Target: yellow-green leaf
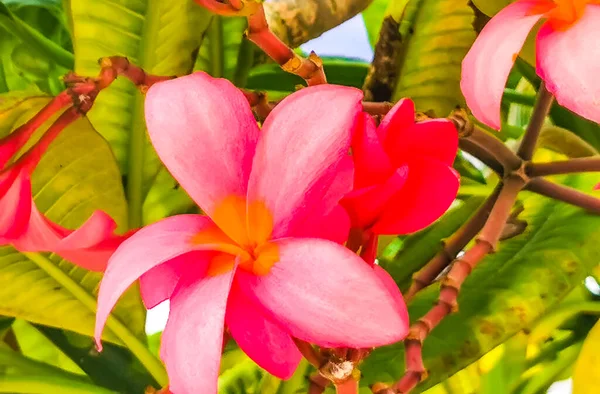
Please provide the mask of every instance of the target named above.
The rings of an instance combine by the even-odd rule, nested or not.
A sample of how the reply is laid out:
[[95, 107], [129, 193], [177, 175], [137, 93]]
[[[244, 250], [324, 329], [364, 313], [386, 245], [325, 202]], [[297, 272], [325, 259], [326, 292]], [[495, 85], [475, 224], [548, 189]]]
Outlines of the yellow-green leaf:
[[574, 368], [573, 377], [573, 394], [596, 394], [600, 386], [600, 321], [597, 322], [589, 333], [584, 343]]
[[[50, 147], [33, 174], [32, 188], [36, 206], [51, 220], [67, 228], [77, 228], [96, 210], [104, 210], [119, 224], [121, 231], [127, 228], [127, 208], [118, 167], [108, 144], [93, 128], [87, 119], [83, 118], [66, 128]], [[95, 310], [83, 302], [73, 289], [77, 290], [93, 301], [102, 275], [79, 268], [55, 255], [32, 255], [39, 257], [33, 260], [6, 245], [0, 249], [0, 315], [13, 316], [33, 322], [69, 330], [86, 335], [92, 335], [95, 319]], [[49, 101], [49, 97], [34, 97], [27, 99], [18, 96], [11, 98], [4, 95], [0, 100], [0, 136], [5, 134], [34, 115]], [[124, 296], [114, 312], [117, 318], [138, 338], [144, 338], [145, 312], [135, 286]], [[111, 341], [119, 342], [111, 331], [107, 330], [105, 338]], [[72, 289], [66, 288], [60, 281], [67, 281], [73, 285]], [[44, 131], [49, 125], [48, 121], [40, 130]]]

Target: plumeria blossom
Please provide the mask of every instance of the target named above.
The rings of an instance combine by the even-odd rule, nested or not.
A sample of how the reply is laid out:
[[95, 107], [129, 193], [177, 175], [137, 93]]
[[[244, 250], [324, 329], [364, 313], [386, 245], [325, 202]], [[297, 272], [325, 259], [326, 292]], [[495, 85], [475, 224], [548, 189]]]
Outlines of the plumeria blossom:
[[344, 246], [324, 238], [348, 232], [348, 223], [337, 203], [352, 187], [351, 161], [348, 155], [352, 132], [360, 115], [362, 93], [355, 88], [327, 85], [305, 88], [287, 97], [273, 110], [260, 129], [243, 94], [229, 82], [199, 73], [157, 84], [150, 88], [146, 100], [146, 117], [150, 138], [162, 162], [207, 215], [181, 215], [168, 218], [142, 229], [122, 244], [110, 260], [99, 291], [96, 336], [98, 341], [108, 315], [122, 293], [141, 276], [143, 300], [148, 308], [170, 298], [170, 315], [162, 336], [161, 355], [170, 377], [169, 389], [175, 394], [216, 393], [224, 326], [241, 348], [264, 369], [281, 378], [290, 378], [301, 357], [292, 337], [327, 347], [372, 347], [400, 341], [407, 334], [408, 316], [401, 294], [389, 275], [379, 267], [372, 268]]
[[429, 225], [441, 216], [449, 207], [456, 197], [459, 185], [459, 176], [452, 166], [458, 147], [458, 133], [453, 123], [446, 119], [433, 119], [415, 122], [415, 108], [413, 102], [405, 98], [396, 104], [377, 127], [372, 117], [367, 114], [362, 114], [362, 125], [355, 134], [352, 146], [355, 169], [354, 190], [341, 201], [350, 215], [353, 227], [363, 229], [375, 234], [406, 234], [418, 231]]
[[74, 263], [89, 270], [100, 271], [104, 270], [110, 256], [125, 237], [113, 234], [117, 224], [105, 212], [97, 211], [77, 230], [70, 230], [48, 220], [37, 208], [33, 200], [31, 186], [31, 175], [49, 145], [62, 130], [64, 126], [57, 121], [36, 144], [11, 164], [12, 158], [25, 144], [36, 127], [24, 127], [0, 141], [0, 213], [0, 245], [11, 245], [21, 252], [53, 252]]
[[578, 114], [596, 122], [600, 122], [600, 80], [597, 76], [600, 59], [600, 43], [597, 38], [600, 33], [600, 1], [586, 0], [520, 0], [509, 5], [492, 18], [482, 31], [462, 63], [462, 74], [461, 87], [473, 115], [486, 124], [496, 129], [500, 128], [500, 108], [502, 95], [510, 71], [517, 56], [529, 33], [540, 20], [545, 21], [536, 36], [536, 72], [544, 81], [548, 90], [555, 96], [558, 103]]

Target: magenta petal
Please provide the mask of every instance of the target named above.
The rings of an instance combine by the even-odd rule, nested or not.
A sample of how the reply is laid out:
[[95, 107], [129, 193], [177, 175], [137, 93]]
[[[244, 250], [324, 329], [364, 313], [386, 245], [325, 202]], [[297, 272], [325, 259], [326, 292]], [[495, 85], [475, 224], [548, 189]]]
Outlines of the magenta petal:
[[95, 338], [99, 345], [101, 335], [106, 319], [123, 292], [144, 274], [153, 268], [184, 254], [196, 250], [210, 250], [212, 245], [195, 245], [190, 241], [193, 236], [203, 230], [216, 228], [215, 224], [206, 216], [196, 215], [178, 215], [163, 220], [143, 228], [122, 244], [110, 258], [106, 272], [101, 282], [99, 290], [95, 332]]
[[410, 164], [408, 178], [402, 190], [391, 199], [381, 214], [377, 223], [373, 226], [372, 231], [378, 234], [406, 234], [418, 231], [429, 225], [439, 218], [450, 206], [456, 197], [459, 186], [459, 176], [452, 168], [445, 164], [435, 160], [415, 158]]
[[[393, 170], [390, 161], [381, 141], [377, 133], [377, 128], [373, 119], [370, 115], [363, 113], [360, 125], [357, 129], [353, 139], [352, 146], [353, 157], [355, 164], [355, 188], [360, 188], [379, 183], [384, 182]], [[412, 114], [411, 123], [414, 116]]]
[[537, 39], [537, 72], [544, 81], [549, 91], [554, 94], [558, 103], [578, 114], [600, 124], [600, 81], [598, 74], [600, 59], [600, 44], [597, 38], [600, 34], [600, 5], [587, 5], [584, 13], [580, 20], [564, 31], [555, 31], [549, 24], [545, 24], [540, 30]]
[[467, 104], [476, 118], [490, 127], [499, 130], [501, 126], [500, 115], [500, 105], [507, 79], [516, 57], [520, 51], [530, 31], [542, 16], [538, 15], [531, 15], [531, 8], [536, 5], [536, 1], [525, 1], [521, 0], [507, 6], [491, 19], [485, 26], [462, 62], [462, 71], [461, 88]]
[[216, 394], [220, 363], [227, 300], [235, 270], [216, 276], [202, 278], [193, 276], [181, 281], [171, 298], [169, 318], [161, 339], [160, 355], [165, 364], [169, 377], [169, 391], [178, 394]]
[[214, 256], [214, 252], [204, 251], [194, 251], [179, 256], [151, 269], [140, 277], [140, 290], [143, 302], [147, 309], [151, 309], [171, 297], [180, 280], [186, 273], [197, 274], [197, 272], [191, 272], [188, 268], [192, 267], [201, 270], [208, 265], [210, 259]]
[[341, 205], [346, 209], [350, 217], [353, 227], [363, 228], [370, 227], [378, 218], [392, 197], [400, 191], [408, 178], [409, 170], [408, 166], [403, 166], [395, 171], [384, 183], [361, 189], [355, 190], [350, 193], [341, 201]]
[[229, 196], [245, 197], [248, 180], [259, 134], [259, 130], [247, 100], [237, 87], [226, 80], [213, 78], [201, 71], [193, 74], [153, 85], [148, 92], [145, 103], [146, 122], [151, 140], [161, 160], [189, 194], [208, 215], [212, 215], [216, 206]]
[[327, 213], [337, 204], [344, 194], [327, 193], [348, 154], [351, 139], [361, 107], [362, 92], [354, 88], [330, 85], [322, 85], [303, 89], [287, 97], [271, 113], [263, 125], [262, 133], [258, 144], [249, 183], [248, 198], [249, 202], [259, 201], [264, 203], [272, 214], [274, 223], [273, 237], [277, 238], [288, 235], [297, 223], [301, 223], [312, 213], [316, 211]]
[[233, 338], [243, 351], [261, 367], [273, 375], [281, 379], [287, 379], [291, 377], [301, 360], [302, 356], [289, 334], [278, 325], [265, 316], [259, 308], [255, 305], [234, 285], [230, 293], [225, 320]]
[[458, 131], [452, 122], [446, 119], [434, 119], [416, 123], [409, 128], [402, 129], [388, 138], [386, 145], [386, 150], [396, 166], [409, 163], [412, 157], [427, 157], [432, 158], [448, 165], [452, 165], [454, 161], [458, 148]]
[[398, 133], [412, 126], [415, 122], [415, 106], [413, 101], [409, 99], [402, 99], [397, 102], [382, 120], [377, 130], [378, 135], [381, 142], [384, 146], [388, 144], [388, 140], [395, 137]]
[[374, 347], [396, 342], [404, 338], [408, 329], [408, 322], [398, 310], [397, 301], [393, 299], [371, 267], [348, 249], [329, 241], [318, 239], [299, 239], [291, 238], [275, 241], [279, 248], [280, 261], [274, 265], [268, 275], [256, 276], [240, 270], [237, 282], [246, 295], [255, 303], [262, 306], [265, 314], [285, 328], [293, 336], [317, 345], [331, 347]]
[[31, 192], [31, 184], [29, 176], [25, 171], [19, 171], [15, 169], [15, 171], [8, 170], [0, 174], [0, 238], [9, 239], [14, 239], [22, 235], [27, 228], [31, 212], [32, 201]]

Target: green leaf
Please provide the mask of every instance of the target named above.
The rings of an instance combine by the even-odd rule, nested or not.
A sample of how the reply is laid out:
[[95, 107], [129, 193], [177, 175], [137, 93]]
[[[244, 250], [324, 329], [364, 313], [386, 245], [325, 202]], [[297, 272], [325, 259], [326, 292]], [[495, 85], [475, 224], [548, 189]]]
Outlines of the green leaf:
[[589, 333], [583, 344], [582, 348], [574, 368], [573, 375], [573, 394], [595, 394], [600, 386], [600, 321], [598, 321]]
[[253, 51], [254, 45], [244, 38], [244, 32], [247, 26], [246, 18], [239, 17], [233, 18], [229, 17], [213, 16], [209, 26], [205, 34], [196, 63], [194, 67], [195, 71], [202, 70], [217, 78], [226, 78], [233, 82], [238, 86], [243, 86], [243, 82], [253, 62]]
[[471, 197], [457, 207], [453, 208], [438, 221], [429, 227], [413, 235], [409, 236], [404, 240], [402, 248], [398, 252], [391, 256], [380, 257], [380, 264], [384, 268], [391, 274], [402, 290], [406, 290], [410, 284], [413, 273], [417, 271], [425, 265], [442, 247], [441, 241], [455, 232], [475, 211], [482, 203], [484, 198], [478, 196], [476, 197]]
[[108, 343], [103, 343], [103, 352], [97, 352], [93, 338], [66, 331], [39, 325], [35, 325], [38, 331], [49, 341], [80, 367], [95, 384], [123, 393], [143, 393], [148, 386], [152, 385], [156, 387], [156, 383], [135, 358], [128, 349]]
[[[210, 13], [192, 1], [178, 2], [134, 0], [81, 1], [71, 0], [65, 6], [73, 26], [73, 43], [75, 51], [75, 72], [81, 75], [97, 75], [99, 71], [98, 58], [116, 55], [127, 56], [131, 62], [143, 68], [146, 72], [157, 75], [183, 75], [192, 71], [196, 54], [203, 34], [210, 20]], [[109, 142], [114, 152], [122, 172], [126, 177], [131, 227], [138, 227], [142, 222], [142, 206], [144, 197], [161, 165], [147, 138], [144, 118], [143, 97], [129, 81], [120, 78], [107, 89], [103, 90], [89, 114], [90, 120], [94, 126]]]
[[363, 18], [368, 35], [369, 41], [372, 47], [374, 48], [376, 44], [379, 37], [379, 33], [383, 22], [383, 20], [386, 15], [386, 11], [390, 0], [374, 0], [367, 9], [365, 9], [362, 13]]
[[483, 13], [488, 16], [491, 17], [498, 13], [502, 9], [514, 1], [508, 0], [473, 0], [473, 4]]
[[437, 116], [447, 116], [457, 105], [464, 106], [464, 100], [460, 88], [461, 62], [474, 41], [476, 35], [473, 27], [474, 13], [468, 4], [469, 0], [421, 0], [408, 2], [401, 30], [407, 32], [402, 34], [404, 50], [401, 60], [397, 83], [393, 96], [394, 102], [403, 97], [411, 97], [415, 102], [417, 109], [424, 112], [432, 109]]
[[56, 375], [19, 376], [8, 375], [6, 376], [0, 376], [0, 393], [15, 393], [38, 394], [60, 393], [63, 394], [115, 394], [115, 392], [78, 380]]
[[592, 156], [598, 154], [598, 152], [595, 148], [573, 132], [563, 128], [555, 126], [547, 126], [542, 129], [538, 142], [538, 146], [545, 148], [572, 158], [576, 158]]
[[22, 354], [30, 358], [62, 369], [70, 372], [83, 375], [84, 373], [77, 365], [37, 330], [27, 322], [23, 320], [17, 319], [12, 327], [20, 348]]
[[[68, 228], [76, 228], [96, 210], [104, 210], [119, 224], [121, 231], [126, 228], [127, 215], [120, 175], [109, 146], [84, 117], [67, 127], [50, 147], [33, 174], [32, 181], [32, 190], [37, 207], [51, 220]], [[72, 281], [77, 288], [94, 300], [101, 275], [77, 267], [55, 255], [39, 256], [42, 262], [55, 269], [52, 273], [38, 261], [34, 261], [10, 247], [1, 247], [0, 252], [0, 297], [3, 301], [0, 305], [0, 314], [22, 318], [33, 322], [70, 330], [92, 336], [96, 311], [84, 305], [77, 295], [57, 282], [58, 274], [62, 279]], [[34, 97], [29, 99], [13, 98], [12, 102], [5, 96], [0, 102], [3, 108], [0, 114], [0, 135], [22, 123], [36, 113], [50, 100], [46, 97]], [[132, 288], [123, 298], [115, 310], [115, 315], [139, 338], [144, 339], [145, 313], [136, 288]], [[106, 334], [106, 340], [121, 343], [109, 329]], [[42, 129], [48, 127], [48, 122]]]
[[[421, 385], [422, 389], [432, 386], [458, 371], [533, 322], [545, 312], [556, 304], [584, 279], [600, 259], [600, 251], [597, 246], [600, 241], [600, 218], [575, 207], [540, 196], [525, 192], [520, 195], [524, 210], [518, 218], [527, 222], [527, 228], [523, 233], [501, 243], [498, 252], [487, 257], [473, 272], [462, 287], [458, 301], [459, 312], [446, 318], [440, 325], [433, 330], [425, 342], [423, 352], [426, 368], [430, 371], [429, 379]], [[367, 384], [378, 380], [391, 381], [399, 378], [404, 368], [404, 357], [401, 343], [376, 350], [366, 361], [362, 369]], [[409, 306], [410, 316], [414, 321], [430, 309], [439, 293], [437, 286], [432, 286], [417, 296]], [[597, 181], [597, 176], [579, 174], [560, 177], [561, 183], [583, 190], [591, 190]]]
[[186, 192], [172, 177], [165, 168], [161, 168], [154, 181], [147, 195], [143, 205], [143, 224], [147, 225], [169, 216], [177, 214], [190, 213], [195, 212], [197, 208], [195, 203]]
[[24, 22], [12, 13], [3, 2], [0, 2], [0, 26], [7, 31], [2, 30], [2, 36], [8, 32], [16, 37], [23, 42], [27, 44], [35, 51], [51, 59], [61, 66], [68, 69], [72, 68], [74, 63], [73, 55], [62, 47], [46, 37], [41, 33]]

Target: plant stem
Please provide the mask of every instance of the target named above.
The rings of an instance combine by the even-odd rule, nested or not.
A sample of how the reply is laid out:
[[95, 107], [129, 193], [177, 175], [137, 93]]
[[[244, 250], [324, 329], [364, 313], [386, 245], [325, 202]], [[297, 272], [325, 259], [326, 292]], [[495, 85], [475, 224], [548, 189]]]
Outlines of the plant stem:
[[323, 356], [310, 344], [297, 338], [293, 338], [294, 341], [299, 350], [306, 360], [316, 368], [320, 368], [324, 361]]
[[484, 147], [468, 139], [459, 139], [459, 148], [463, 151], [470, 154], [479, 160], [497, 174], [502, 177], [504, 173], [504, 168], [502, 164], [497, 160], [491, 152]]
[[562, 174], [566, 174], [584, 172], [600, 172], [600, 157], [597, 156], [593, 157], [587, 157], [570, 159], [570, 160], [550, 162], [546, 163], [527, 163], [526, 170], [529, 177], [537, 177]]
[[[111, 315], [107, 321], [107, 326], [127, 347], [140, 361], [157, 382], [162, 386], [167, 385], [168, 379], [165, 369], [162, 364], [138, 338], [122, 323], [115, 317]], [[24, 252], [23, 254], [36, 264], [52, 278], [68, 291], [87, 308], [91, 313], [95, 313], [97, 308], [96, 299], [62, 270], [46, 257], [39, 253]]]
[[115, 392], [107, 389], [77, 380], [67, 379], [60, 376], [19, 376], [5, 375], [0, 377], [0, 393], [17, 393], [40, 394], [53, 394], [57, 393], [64, 394], [115, 394]]
[[398, 393], [408, 394], [420, 382], [426, 378], [427, 374], [422, 357], [422, 345], [429, 333], [449, 314], [458, 310], [457, 299], [461, 286], [472, 271], [483, 259], [487, 254], [493, 252], [501, 236], [505, 225], [510, 215], [511, 209], [519, 193], [527, 181], [516, 174], [511, 173], [506, 178], [486, 222], [476, 240], [474, 246], [467, 250], [461, 258], [455, 260], [449, 272], [443, 280], [437, 304], [410, 327], [409, 334], [405, 342], [405, 350], [406, 370], [404, 376], [391, 388]]
[[223, 46], [223, 23], [220, 15], [214, 15], [210, 23], [208, 33], [210, 40], [210, 75], [216, 78], [220, 78], [223, 77], [224, 69], [224, 54], [222, 50]]
[[327, 386], [331, 383], [330, 380], [324, 377], [318, 372], [314, 373], [316, 374], [311, 375], [310, 379], [308, 394], [322, 394]]
[[407, 303], [421, 290], [433, 282], [433, 281], [456, 257], [459, 252], [473, 239], [482, 228], [486, 221], [498, 197], [500, 190], [500, 185], [494, 191], [479, 208], [453, 235], [443, 242], [443, 247], [426, 265], [413, 275], [413, 281], [409, 289], [404, 296]]
[[584, 209], [596, 214], [600, 214], [600, 199], [583, 193], [575, 189], [565, 186], [557, 184], [541, 178], [535, 178], [530, 181], [527, 187], [528, 190], [538, 194], [558, 200]]
[[485, 163], [491, 161], [491, 158], [500, 163], [504, 170], [505, 174], [521, 167], [522, 160], [513, 152], [500, 140], [471, 122], [467, 114], [464, 110], [456, 110], [449, 118], [455, 125], [459, 134], [459, 143], [462, 149], [478, 158]]
[[352, 378], [350, 378], [343, 383], [335, 384], [336, 392], [338, 394], [358, 394], [359, 388], [359, 386], [358, 381]]
[[554, 99], [553, 95], [548, 91], [543, 81], [539, 89], [536, 103], [533, 109], [533, 112], [520, 146], [517, 153], [520, 158], [526, 161], [532, 160], [531, 159], [545, 119], [551, 109]]

